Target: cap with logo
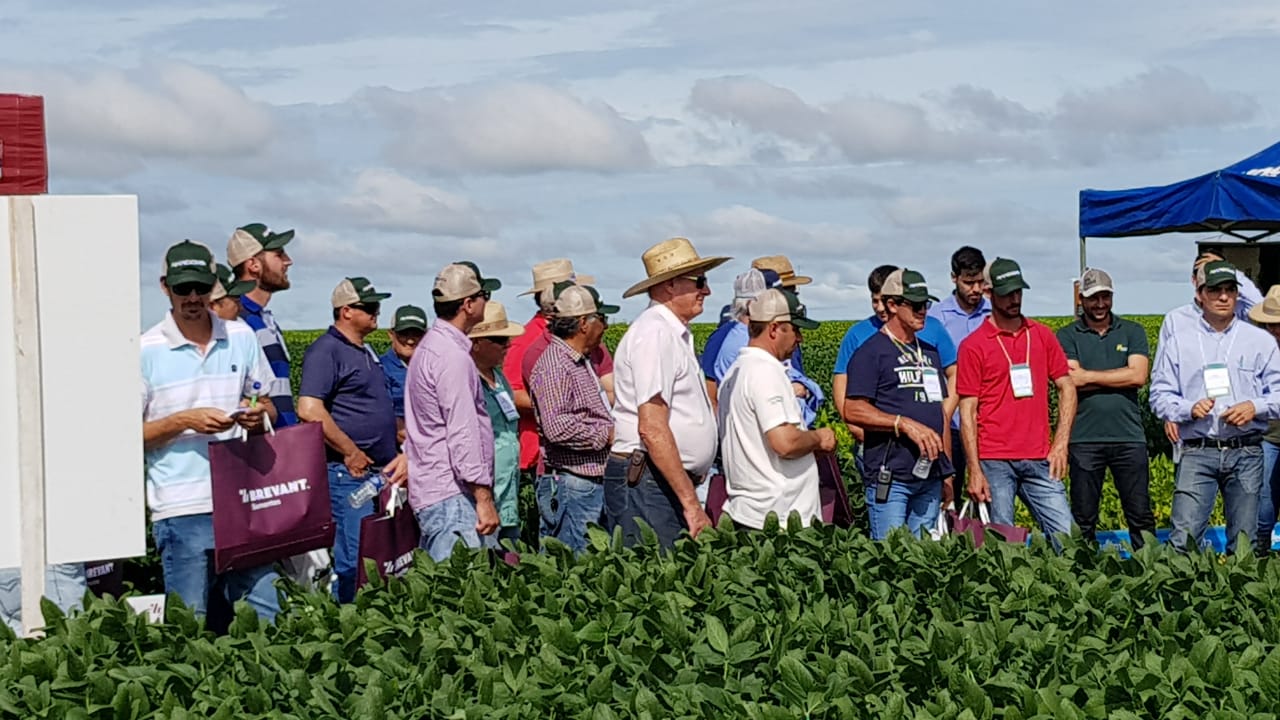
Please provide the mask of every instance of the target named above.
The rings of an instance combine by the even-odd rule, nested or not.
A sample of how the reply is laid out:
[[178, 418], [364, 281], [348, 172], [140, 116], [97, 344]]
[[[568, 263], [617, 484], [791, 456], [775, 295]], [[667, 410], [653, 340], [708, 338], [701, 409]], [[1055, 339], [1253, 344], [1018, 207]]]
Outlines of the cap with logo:
[[984, 282], [991, 287], [993, 293], [998, 296], [1005, 296], [1021, 289], [1031, 289], [1023, 277], [1020, 266], [1014, 260], [997, 257], [989, 263], [984, 270]]
[[395, 332], [400, 332], [408, 330], [420, 330], [425, 332], [427, 328], [427, 319], [426, 312], [421, 308], [411, 305], [404, 305], [396, 309], [393, 324], [391, 329]]
[[753, 299], [766, 290], [773, 288], [781, 287], [781, 279], [778, 273], [772, 270], [754, 268], [737, 276], [734, 282], [734, 299]]
[[801, 329], [814, 329], [819, 327], [819, 323], [808, 318], [805, 307], [794, 293], [774, 287], [762, 293], [749, 303], [749, 319], [753, 322], [788, 322]]
[[361, 303], [367, 303], [380, 302], [390, 297], [391, 293], [380, 293], [369, 280], [363, 277], [349, 277], [343, 279], [334, 290], [331, 296], [332, 307], [338, 308]]
[[594, 284], [594, 277], [576, 274], [572, 260], [561, 258], [537, 263], [532, 267], [533, 286], [519, 295], [529, 295], [550, 289], [554, 284], [564, 281], [571, 281], [578, 284], [590, 286]]
[[1238, 283], [1237, 270], [1235, 266], [1224, 260], [1206, 262], [1197, 272], [1196, 279], [1197, 288], [1208, 287], [1215, 287], [1229, 283]]
[[1080, 293], [1082, 297], [1091, 297], [1096, 294], [1102, 292], [1114, 292], [1114, 288], [1112, 279], [1109, 274], [1100, 269], [1088, 268], [1082, 273], [1080, 281]]
[[470, 338], [493, 337], [505, 337], [512, 338], [522, 336], [525, 328], [522, 324], [510, 322], [504, 307], [501, 302], [491, 301], [486, 303], [482, 322], [474, 326], [468, 334]]
[[227, 255], [227, 262], [233, 268], [263, 251], [281, 249], [294, 237], [295, 231], [291, 229], [278, 233], [271, 232], [267, 226], [261, 223], [253, 223], [237, 228], [228, 242]]
[[256, 286], [255, 281], [236, 281], [231, 269], [219, 263], [216, 268], [217, 281], [214, 285], [210, 300], [215, 301], [227, 297], [238, 298], [253, 290]]
[[169, 248], [166, 253], [164, 263], [164, 280], [170, 288], [183, 283], [197, 283], [212, 286], [217, 282], [216, 266], [212, 252], [205, 246], [187, 239]]
[[501, 282], [496, 279], [484, 278], [475, 263], [467, 261], [460, 261], [444, 267], [436, 277], [432, 292], [433, 299], [437, 302], [450, 302], [475, 296], [483, 291], [493, 292], [501, 288]]
[[556, 317], [580, 317], [598, 313], [605, 315], [610, 315], [619, 312], [620, 306], [604, 304], [595, 288], [566, 281], [554, 284], [553, 291], [555, 300], [551, 309]]
[[894, 271], [884, 281], [881, 292], [881, 297], [900, 297], [911, 302], [938, 301], [938, 298], [930, 294], [924, 276], [918, 271], [903, 268]]

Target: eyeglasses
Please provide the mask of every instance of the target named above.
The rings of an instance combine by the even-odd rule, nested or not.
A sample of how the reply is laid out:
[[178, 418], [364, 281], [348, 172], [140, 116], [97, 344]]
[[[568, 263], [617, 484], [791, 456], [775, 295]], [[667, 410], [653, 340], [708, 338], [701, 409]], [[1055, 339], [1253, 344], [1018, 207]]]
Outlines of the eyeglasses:
[[175, 295], [182, 297], [187, 297], [193, 293], [197, 295], [203, 295], [210, 294], [212, 290], [212, 285], [196, 282], [185, 282], [170, 287]]
[[608, 317], [602, 313], [595, 313], [590, 316], [595, 318], [603, 325], [609, 325]]
[[371, 316], [378, 316], [380, 313], [380, 303], [376, 302], [372, 302], [368, 303], [357, 303], [349, 305], [349, 307], [359, 310]]
[[696, 276], [683, 276], [684, 279], [694, 282], [696, 289], [701, 290], [705, 289], [707, 286], [707, 277], [704, 275], [700, 275]]

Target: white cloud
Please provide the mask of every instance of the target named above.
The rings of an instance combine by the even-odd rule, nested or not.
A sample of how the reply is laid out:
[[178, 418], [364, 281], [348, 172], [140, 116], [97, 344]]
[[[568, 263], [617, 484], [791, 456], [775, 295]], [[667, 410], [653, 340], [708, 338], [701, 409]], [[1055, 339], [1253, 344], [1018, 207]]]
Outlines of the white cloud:
[[420, 184], [392, 170], [380, 168], [363, 170], [356, 178], [352, 192], [339, 200], [335, 209], [363, 226], [379, 229], [461, 237], [477, 237], [486, 234], [488, 224], [481, 210], [465, 197], [434, 187]]
[[[835, 254], [857, 250], [868, 245], [868, 235], [864, 229], [831, 223], [803, 223], [775, 216], [749, 206], [733, 205], [695, 216], [666, 216], [653, 221], [641, 233], [651, 244], [661, 237], [688, 236], [701, 254], [730, 254], [741, 260], [795, 248], [811, 254]], [[633, 238], [623, 237], [629, 248], [637, 245]]]
[[394, 134], [387, 148], [387, 160], [401, 167], [417, 167], [460, 172], [486, 172], [519, 174], [558, 170], [611, 171], [647, 167], [652, 161], [650, 150], [639, 128], [604, 102], [582, 100], [561, 89], [533, 83], [507, 83], [495, 85], [473, 86], [446, 91], [431, 89], [403, 92], [383, 88], [367, 89], [358, 96]]

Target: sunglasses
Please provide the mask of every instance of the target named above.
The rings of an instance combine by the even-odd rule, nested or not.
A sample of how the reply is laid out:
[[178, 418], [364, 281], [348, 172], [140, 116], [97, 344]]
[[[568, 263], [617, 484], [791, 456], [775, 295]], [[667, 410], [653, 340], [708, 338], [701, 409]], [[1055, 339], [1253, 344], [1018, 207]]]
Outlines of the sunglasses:
[[380, 313], [380, 303], [376, 302], [369, 303], [355, 303], [348, 306], [354, 309], [359, 310], [371, 316], [378, 316]]
[[926, 312], [932, 307], [932, 301], [925, 300], [925, 301], [904, 301], [904, 304], [910, 307], [914, 313], [919, 313]]
[[175, 285], [170, 288], [176, 296], [187, 297], [193, 293], [197, 295], [203, 295], [210, 294], [212, 290], [212, 285], [196, 282], [187, 282]]
[[694, 283], [697, 290], [704, 290], [707, 286], [707, 277], [704, 275], [700, 275], [696, 276], [683, 276], [684, 279], [692, 281]]
[[468, 297], [467, 299], [474, 299], [481, 298], [487, 301], [491, 299], [491, 292], [487, 290], [483, 290], [473, 295]]
[[512, 340], [510, 337], [498, 337], [487, 336], [480, 338], [494, 344], [505, 347], [510, 345]]
[[591, 316], [594, 317], [603, 325], [607, 326], [609, 323], [608, 317], [601, 313], [595, 313]]

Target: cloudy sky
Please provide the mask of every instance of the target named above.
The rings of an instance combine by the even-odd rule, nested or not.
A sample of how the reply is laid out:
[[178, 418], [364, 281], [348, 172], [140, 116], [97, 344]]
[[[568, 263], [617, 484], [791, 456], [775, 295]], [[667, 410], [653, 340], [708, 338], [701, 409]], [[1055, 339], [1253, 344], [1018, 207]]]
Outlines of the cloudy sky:
[[[885, 261], [920, 268], [937, 288], [946, 285], [949, 253], [965, 243], [1020, 260], [1032, 285], [1025, 307], [1036, 314], [1065, 314], [1076, 267], [1078, 190], [1163, 184], [1224, 166], [1278, 140], [1280, 90], [1267, 71], [1280, 61], [1280, 18], [1273, 0], [1074, 2], [907, 0], [901, 2], [710, 0], [700, 2], [548, 0], [426, 3], [410, 0], [217, 3], [186, 0], [0, 0], [0, 88], [46, 96], [54, 193], [132, 193], [140, 197], [143, 324], [158, 321], [165, 304], [153, 281], [165, 246], [187, 237], [209, 244], [221, 258], [233, 227], [252, 221], [295, 230], [293, 288], [271, 303], [283, 325], [298, 328], [327, 325], [329, 292], [343, 275], [366, 275], [400, 302], [427, 303], [433, 274], [447, 262], [469, 258], [506, 284], [498, 295], [522, 320], [533, 308], [524, 297], [533, 261], [568, 255], [613, 299], [642, 276], [641, 251], [668, 236], [687, 235], [703, 254], [732, 254], [734, 261], [712, 275], [716, 307], [730, 295], [732, 277], [758, 255], [784, 252], [816, 283], [803, 291], [815, 317], [846, 320], [867, 314], [865, 276]], [[1188, 267], [1196, 236], [1167, 236], [1142, 240], [1094, 240], [1089, 260], [1116, 276], [1121, 311], [1157, 313], [1188, 300]], [[623, 303], [626, 318], [644, 307], [634, 298]]]

